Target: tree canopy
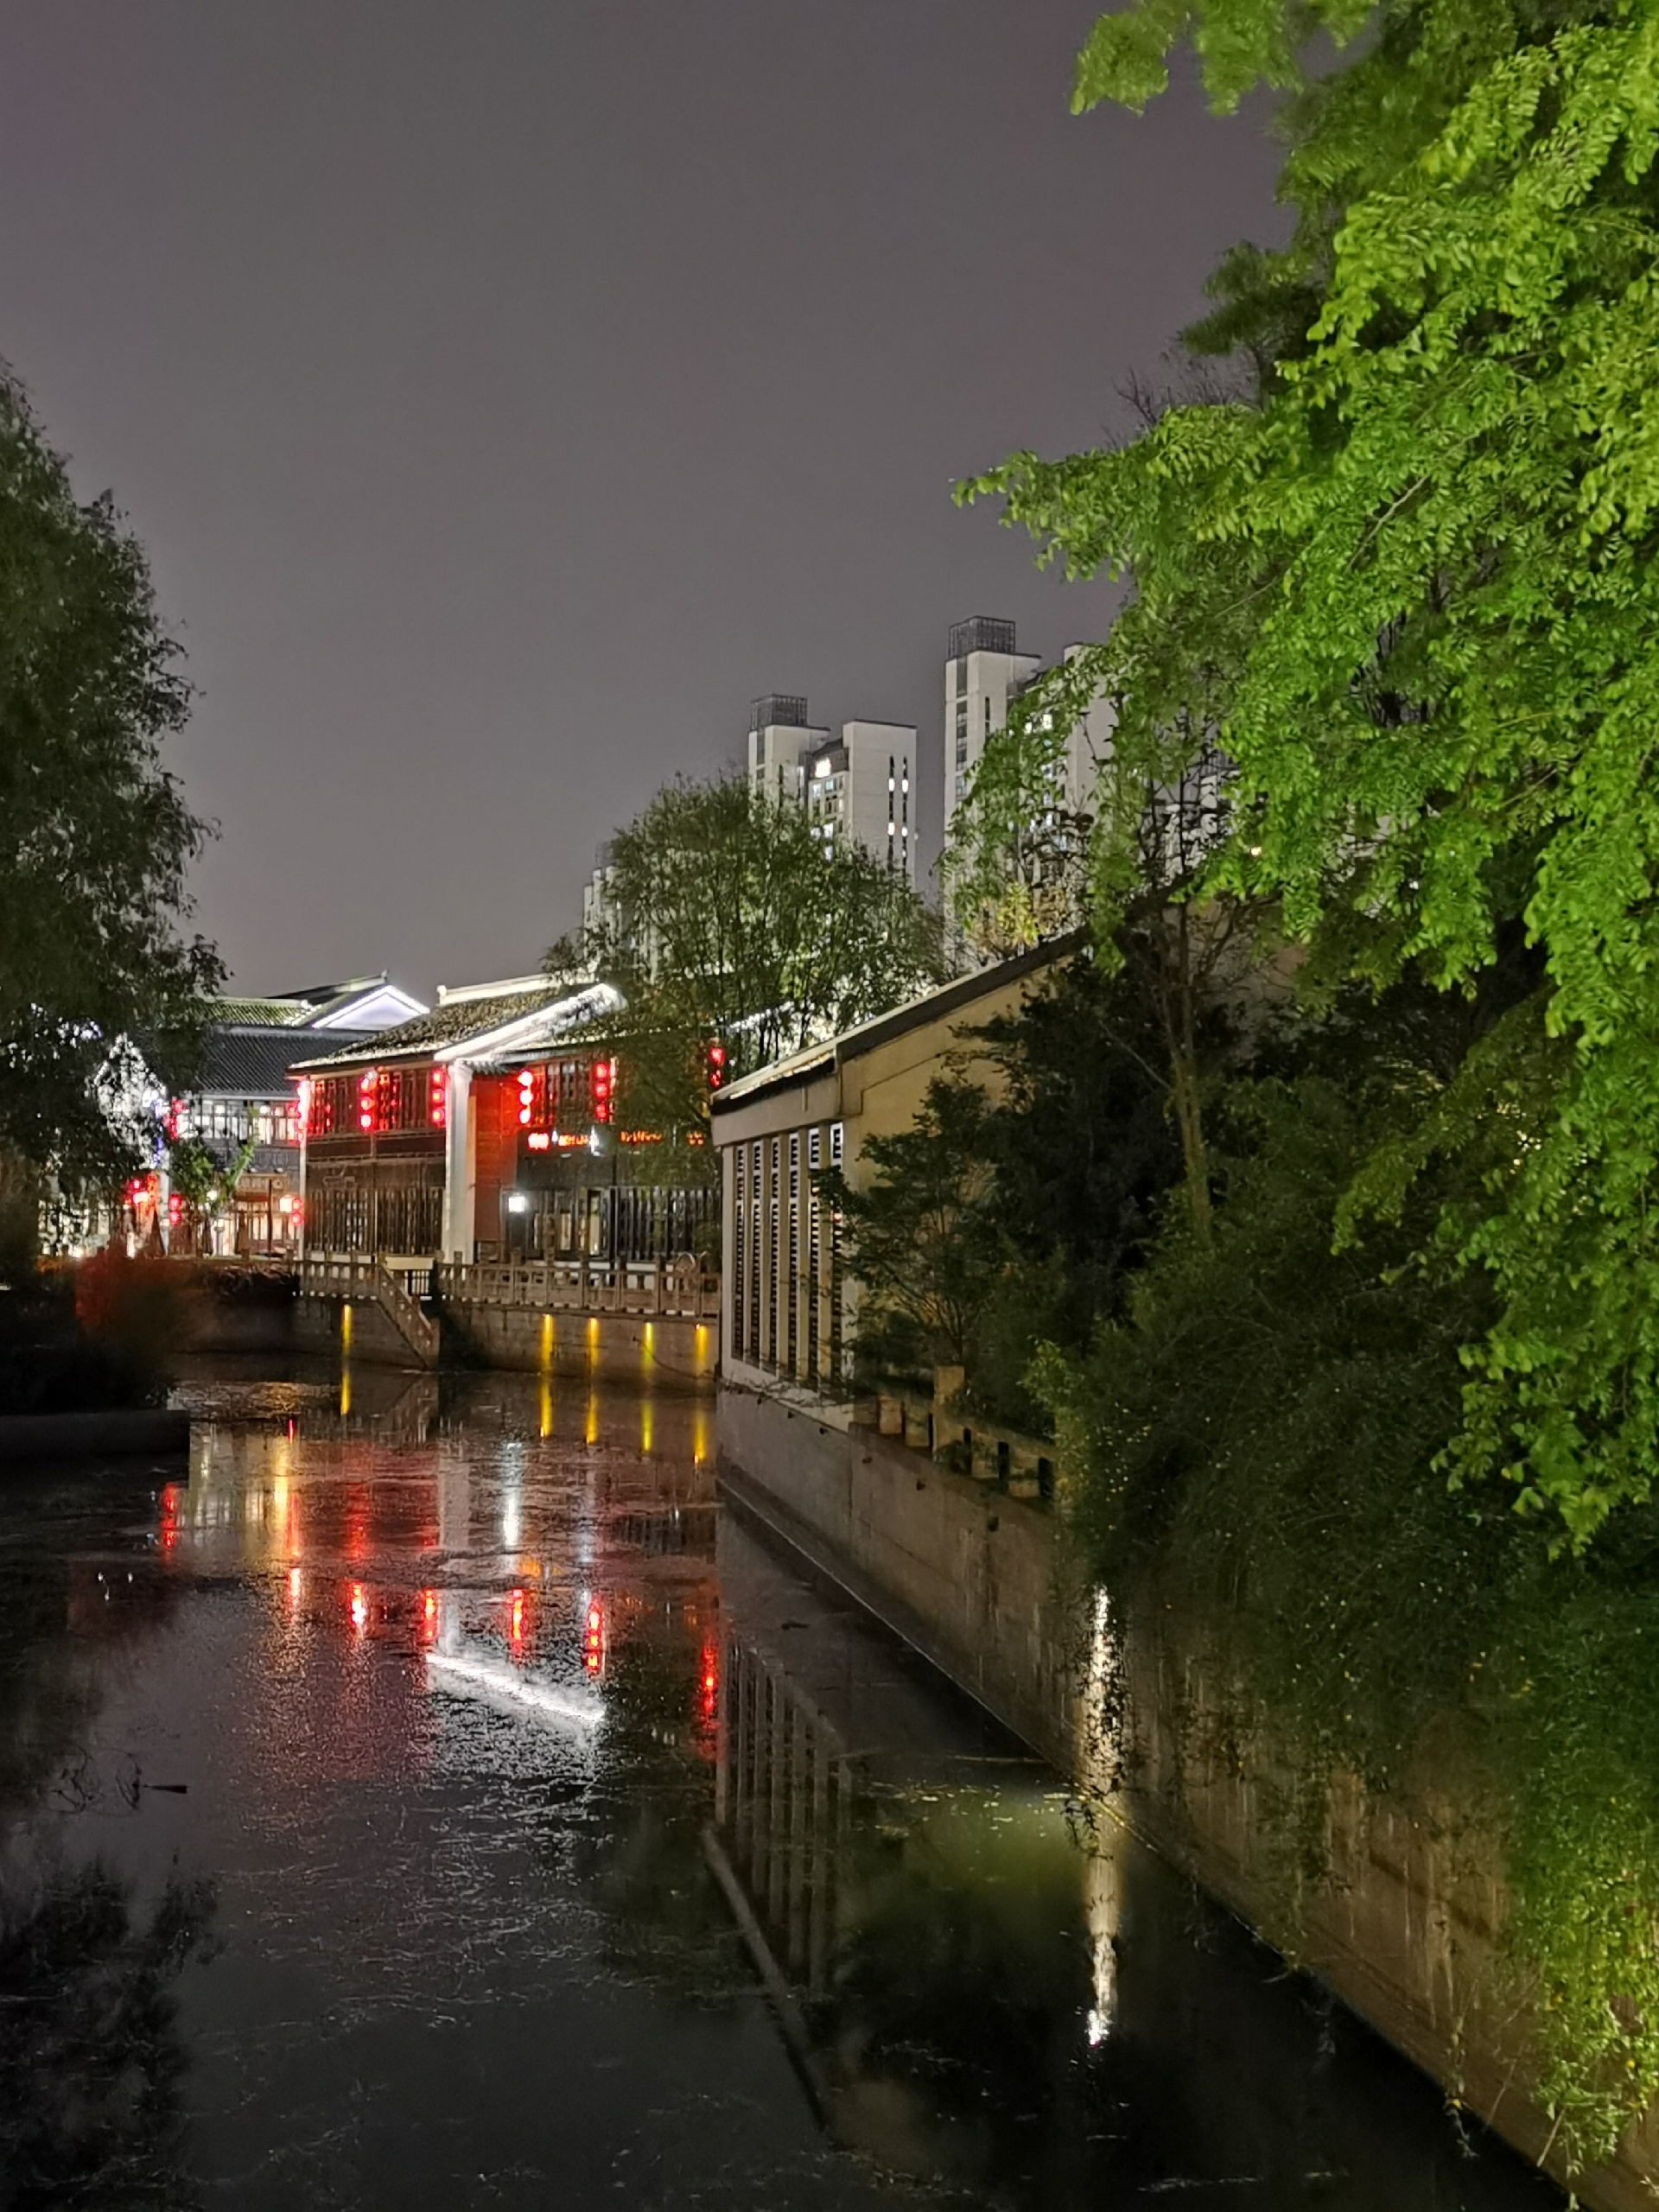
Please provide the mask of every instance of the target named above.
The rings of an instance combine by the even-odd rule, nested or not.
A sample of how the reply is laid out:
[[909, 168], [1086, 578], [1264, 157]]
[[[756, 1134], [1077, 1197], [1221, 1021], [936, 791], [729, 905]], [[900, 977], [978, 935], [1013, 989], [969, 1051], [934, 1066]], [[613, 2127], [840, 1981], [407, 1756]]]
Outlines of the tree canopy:
[[905, 877], [848, 840], [821, 845], [801, 810], [753, 791], [743, 776], [667, 785], [611, 846], [606, 918], [576, 940], [564, 940], [549, 953], [550, 968], [595, 970], [618, 983], [626, 1007], [604, 1030], [619, 1045], [621, 1111], [637, 1126], [695, 1128], [707, 1112], [707, 1047], [718, 1043], [729, 1079], [887, 1009], [938, 980], [944, 972], [938, 925]]
[[140, 1139], [154, 1128], [133, 1116], [132, 1087], [142, 1077], [135, 1042], [163, 1082], [176, 1082], [188, 1068], [200, 996], [223, 981], [213, 948], [181, 927], [189, 910], [185, 874], [206, 834], [162, 761], [163, 741], [183, 724], [190, 696], [174, 645], [158, 622], [145, 556], [107, 497], [79, 503], [16, 378], [0, 370], [0, 1147], [68, 1181], [113, 1182], [141, 1162]]
[[[1144, 0], [1098, 24], [1079, 63], [1074, 102], [1141, 105], [1163, 87], [1172, 47], [1191, 41], [1213, 101], [1226, 108], [1260, 83], [1280, 89], [1294, 237], [1281, 252], [1240, 250], [1217, 273], [1215, 310], [1193, 342], [1238, 354], [1255, 387], [1170, 409], [1126, 446], [1050, 463], [1020, 454], [979, 482], [1074, 572], [1133, 577], [1116, 665], [1210, 596], [1220, 681], [1206, 705], [1234, 769], [1231, 835], [1205, 887], [1278, 903], [1294, 935], [1340, 940], [1352, 967], [1380, 983], [1414, 963], [1443, 989], [1468, 991], [1496, 958], [1505, 921], [1518, 915], [1542, 957], [1537, 1005], [1485, 1049], [1486, 1071], [1440, 1103], [1437, 1145], [1469, 1137], [1457, 1114], [1503, 1111], [1499, 1063], [1512, 1044], [1536, 1079], [1510, 1156], [1440, 1232], [1496, 1291], [1492, 1326], [1467, 1348], [1462, 1427], [1448, 1462], [1463, 1477], [1497, 1468], [1582, 1543], [1620, 1502], [1649, 1495], [1659, 1425], [1659, 801], [1649, 754], [1659, 709], [1659, 391], [1651, 372], [1658, 333], [1659, 14], [1633, 0], [1394, 0], [1378, 8], [1341, 0]], [[1312, 78], [1303, 62], [1319, 31], [1340, 42], [1366, 33], [1354, 59]], [[1554, 1057], [1530, 1050], [1535, 1027], [1563, 1046]]]

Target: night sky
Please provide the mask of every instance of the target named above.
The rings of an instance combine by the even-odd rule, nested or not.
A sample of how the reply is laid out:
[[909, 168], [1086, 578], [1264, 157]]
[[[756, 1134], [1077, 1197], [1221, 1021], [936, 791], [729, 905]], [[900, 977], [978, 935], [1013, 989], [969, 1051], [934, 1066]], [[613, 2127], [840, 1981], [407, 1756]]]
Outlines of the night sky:
[[676, 771], [701, 774], [737, 757], [753, 695], [804, 690], [817, 721], [863, 715], [919, 723], [926, 849], [939, 836], [940, 667], [948, 622], [977, 611], [1017, 617], [1023, 646], [1046, 653], [1103, 626], [1106, 593], [1034, 574], [1026, 541], [950, 504], [951, 481], [1021, 445], [1056, 453], [1094, 442], [1122, 416], [1116, 390], [1134, 370], [1151, 374], [1228, 242], [1281, 234], [1262, 118], [1211, 119], [1189, 79], [1145, 117], [1068, 115], [1071, 60], [1096, 10], [1080, 0], [54, 0], [0, 5], [0, 340], [86, 495], [110, 486], [149, 549], [161, 599], [203, 696], [171, 763], [222, 833], [199, 870], [200, 917], [245, 988], [283, 988], [385, 966], [412, 988], [527, 970], [578, 912], [594, 848]]

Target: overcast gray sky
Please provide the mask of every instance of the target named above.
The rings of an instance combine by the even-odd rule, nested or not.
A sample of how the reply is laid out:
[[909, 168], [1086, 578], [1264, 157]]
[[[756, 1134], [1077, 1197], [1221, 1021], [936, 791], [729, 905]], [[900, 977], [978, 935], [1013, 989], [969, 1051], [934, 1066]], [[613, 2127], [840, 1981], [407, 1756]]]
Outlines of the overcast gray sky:
[[1211, 119], [1189, 79], [1142, 118], [1068, 115], [1071, 60], [1094, 14], [1086, 0], [3, 0], [0, 25], [0, 340], [86, 493], [111, 486], [143, 539], [203, 697], [174, 763], [221, 834], [199, 872], [200, 918], [246, 988], [278, 988], [384, 966], [414, 988], [524, 970], [574, 920], [594, 847], [674, 772], [704, 772], [736, 754], [753, 695], [804, 690], [817, 721], [874, 716], [920, 724], [925, 834], [939, 834], [940, 667], [947, 623], [976, 611], [1015, 616], [1024, 645], [1046, 653], [1102, 626], [1104, 594], [1034, 574], [1026, 541], [950, 504], [951, 481], [1020, 445], [1057, 453], [1097, 442], [1128, 373], [1153, 371], [1228, 242], [1280, 234], [1262, 118]]

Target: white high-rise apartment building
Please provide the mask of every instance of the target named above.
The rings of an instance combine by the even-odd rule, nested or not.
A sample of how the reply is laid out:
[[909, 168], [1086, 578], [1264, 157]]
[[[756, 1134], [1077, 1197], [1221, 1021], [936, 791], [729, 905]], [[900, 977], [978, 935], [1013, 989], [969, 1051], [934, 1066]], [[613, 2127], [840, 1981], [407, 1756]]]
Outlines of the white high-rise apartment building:
[[808, 722], [808, 701], [800, 695], [769, 694], [752, 703], [747, 766], [752, 786], [778, 803], [796, 803], [806, 811], [814, 836], [830, 845], [850, 838], [914, 881], [917, 861], [916, 731], [913, 726], [861, 720], [844, 721], [838, 734]]
[[840, 734], [802, 757], [800, 796], [815, 836], [828, 842], [851, 839], [914, 882], [917, 861], [915, 768], [916, 731], [913, 726], [856, 720], [842, 723]]
[[[1001, 618], [976, 616], [952, 626], [949, 632], [944, 674], [944, 808], [948, 843], [951, 817], [966, 797], [970, 773], [982, 754], [988, 739], [1005, 725], [1011, 705], [1043, 670], [1039, 658], [1017, 651], [1015, 623]], [[1069, 735], [1062, 773], [1062, 802], [1071, 812], [1088, 809], [1097, 763], [1109, 750], [1113, 712], [1106, 701], [1096, 702]], [[1076, 645], [1065, 648], [1066, 659], [1083, 649]]]
[[804, 753], [816, 749], [831, 736], [828, 727], [812, 727], [807, 721], [808, 703], [804, 696], [767, 694], [752, 702], [747, 742], [747, 767], [751, 785], [776, 801], [799, 803], [801, 761]]
[[947, 840], [951, 817], [966, 797], [970, 773], [982, 755], [987, 739], [1006, 722], [1009, 703], [1039, 671], [1041, 664], [1036, 657], [1018, 652], [1014, 622], [982, 614], [953, 625], [949, 632], [944, 677], [944, 790]]

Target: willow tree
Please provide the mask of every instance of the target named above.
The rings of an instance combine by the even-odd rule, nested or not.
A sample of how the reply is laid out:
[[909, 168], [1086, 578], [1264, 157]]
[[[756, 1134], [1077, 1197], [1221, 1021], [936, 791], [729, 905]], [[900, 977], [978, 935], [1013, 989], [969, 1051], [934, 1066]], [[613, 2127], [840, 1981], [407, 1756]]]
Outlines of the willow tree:
[[200, 996], [223, 979], [211, 947], [186, 931], [188, 871], [205, 834], [163, 760], [164, 742], [183, 725], [190, 698], [175, 648], [158, 620], [144, 555], [107, 498], [81, 504], [15, 378], [0, 371], [0, 1154], [8, 1160], [0, 1184], [50, 1168], [62, 1182], [112, 1183], [140, 1164], [155, 1123], [134, 1108], [146, 1065], [167, 1082], [187, 1071]]
[[[1490, 1272], [1500, 1310], [1490, 1333], [1469, 1346], [1457, 1474], [1499, 1469], [1581, 1544], [1621, 1502], [1649, 1495], [1659, 1433], [1659, 817], [1652, 735], [1659, 722], [1659, 10], [1635, 0], [1147, 0], [1098, 23], [1079, 62], [1073, 105], [1113, 99], [1137, 111], [1165, 87], [1170, 50], [1189, 40], [1217, 108], [1263, 84], [1285, 93], [1283, 194], [1297, 219], [1283, 251], [1236, 253], [1222, 270], [1211, 340], [1255, 346], [1260, 392], [1169, 411], [1128, 448], [1051, 465], [1020, 454], [986, 482], [1073, 569], [1129, 573], [1145, 622], [1179, 608], [1196, 562], [1234, 566], [1243, 641], [1218, 724], [1234, 772], [1231, 835], [1211, 887], [1279, 902], [1288, 929], [1354, 944], [1356, 963], [1380, 979], [1413, 963], [1447, 990], [1475, 989], [1516, 913], [1540, 953], [1545, 979], [1440, 1103], [1433, 1143], [1456, 1144], [1459, 1121], [1505, 1111], [1505, 1069], [1524, 1065], [1532, 1083], [1508, 1169], [1443, 1228], [1467, 1265]], [[1313, 81], [1302, 73], [1317, 32], [1360, 42], [1357, 57]]]

